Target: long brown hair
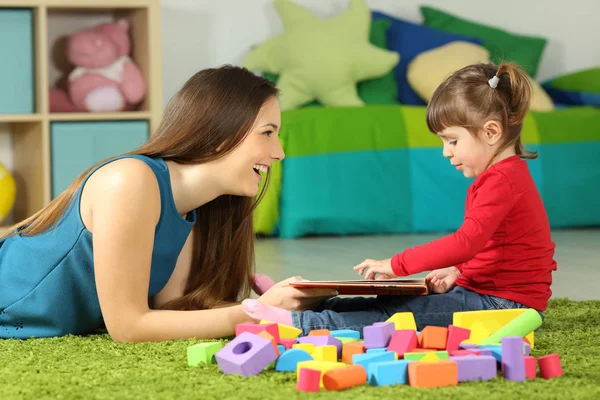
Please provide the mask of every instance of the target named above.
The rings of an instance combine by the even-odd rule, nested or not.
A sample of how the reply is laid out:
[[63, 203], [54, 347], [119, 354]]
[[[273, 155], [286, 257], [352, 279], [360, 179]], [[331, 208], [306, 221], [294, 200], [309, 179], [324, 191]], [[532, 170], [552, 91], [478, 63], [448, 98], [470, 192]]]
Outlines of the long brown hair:
[[[426, 116], [427, 125], [430, 131], [436, 134], [451, 126], [459, 126], [468, 129], [471, 134], [476, 136], [487, 120], [494, 120], [500, 122], [504, 135], [504, 139], [497, 153], [514, 145], [515, 153], [524, 159], [536, 159], [537, 153], [526, 149], [523, 145], [521, 139], [521, 132], [524, 119], [529, 109], [532, 89], [528, 76], [515, 63], [502, 63], [498, 66], [490, 63], [486, 64], [481, 63], [467, 66], [455, 72], [444, 81], [435, 91], [427, 107]], [[495, 76], [499, 78], [497, 88], [492, 88], [488, 81]]]
[[[206, 163], [222, 157], [237, 147], [247, 135], [264, 103], [279, 94], [272, 82], [256, 75], [244, 68], [226, 65], [219, 68], [205, 69], [192, 76], [175, 95], [166, 107], [159, 127], [143, 146], [126, 154], [160, 157], [165, 160], [185, 164]], [[199, 309], [210, 308], [220, 302], [234, 302], [250, 294], [250, 280], [254, 270], [254, 235], [252, 213], [263, 195], [269, 180], [269, 174], [257, 198], [228, 195], [221, 196], [197, 209], [197, 221], [194, 227], [194, 245], [193, 264], [183, 296], [166, 304], [161, 308], [176, 309]], [[85, 178], [100, 162], [83, 173], [63, 192], [39, 212], [12, 227], [10, 233], [18, 229], [20, 235], [31, 236], [45, 232], [56, 224], [72, 201]]]

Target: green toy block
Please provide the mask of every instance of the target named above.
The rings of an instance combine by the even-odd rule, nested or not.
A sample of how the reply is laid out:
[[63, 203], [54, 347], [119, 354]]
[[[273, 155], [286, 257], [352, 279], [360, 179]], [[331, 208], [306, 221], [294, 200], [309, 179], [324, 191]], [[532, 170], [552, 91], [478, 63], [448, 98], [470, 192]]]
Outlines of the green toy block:
[[449, 355], [448, 351], [442, 350], [444, 351], [422, 352], [410, 352], [404, 353], [404, 359], [407, 360], [415, 361], [419, 361], [424, 358], [427, 354], [432, 353], [433, 353], [441, 360], [447, 360]]
[[215, 355], [223, 346], [222, 342], [201, 342], [187, 348], [187, 360], [189, 366], [198, 366], [199, 363], [212, 364], [216, 363]]
[[337, 337], [342, 343], [343, 344], [350, 342], [353, 342], [360, 341], [360, 339], [349, 337]]

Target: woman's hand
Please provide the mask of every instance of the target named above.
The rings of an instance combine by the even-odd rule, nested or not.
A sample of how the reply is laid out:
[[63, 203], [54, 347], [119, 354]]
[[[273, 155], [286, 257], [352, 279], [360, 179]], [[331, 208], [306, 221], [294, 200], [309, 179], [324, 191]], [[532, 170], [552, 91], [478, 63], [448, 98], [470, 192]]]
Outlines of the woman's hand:
[[432, 271], [425, 277], [425, 281], [428, 286], [430, 291], [436, 293], [445, 293], [452, 289], [452, 288], [456, 286], [456, 281], [460, 274], [459, 270], [455, 267], [446, 267], [448, 268], [437, 269]]
[[[359, 272], [360, 275], [364, 275], [365, 280], [384, 279], [390, 279], [396, 277], [392, 269], [391, 264], [391, 258], [387, 259], [381, 260], [376, 260], [368, 259], [359, 264], [352, 269]], [[365, 275], [365, 271], [368, 267], [368, 269]]]
[[337, 295], [337, 291], [327, 288], [320, 288], [300, 289], [289, 286], [289, 283], [302, 280], [301, 276], [295, 276], [275, 284], [261, 296], [258, 299], [261, 303], [281, 308], [291, 311], [302, 311], [314, 308], [324, 300]]

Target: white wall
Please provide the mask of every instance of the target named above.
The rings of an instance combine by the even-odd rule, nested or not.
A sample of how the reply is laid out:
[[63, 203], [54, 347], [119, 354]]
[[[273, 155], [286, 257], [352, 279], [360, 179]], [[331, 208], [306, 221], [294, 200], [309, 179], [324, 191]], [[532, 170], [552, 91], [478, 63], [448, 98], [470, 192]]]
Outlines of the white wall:
[[[270, 0], [162, 0], [162, 19], [164, 94], [165, 102], [172, 96], [186, 79], [198, 70], [227, 63], [240, 64], [252, 45], [257, 44], [282, 31], [282, 24]], [[538, 72], [538, 80], [545, 80], [553, 76], [583, 68], [600, 65], [600, 46], [596, 43], [600, 35], [600, 30], [597, 26], [600, 13], [600, 0], [589, 0], [553, 1], [553, 5], [537, 0], [505, 0], [501, 1], [455, 0], [367, 0], [368, 7], [414, 22], [423, 22], [418, 7], [425, 4], [445, 10], [461, 17], [485, 24], [493, 25], [522, 34], [538, 35], [547, 38], [548, 42]], [[348, 0], [292, 0], [319, 15], [329, 17], [341, 13], [347, 8]]]

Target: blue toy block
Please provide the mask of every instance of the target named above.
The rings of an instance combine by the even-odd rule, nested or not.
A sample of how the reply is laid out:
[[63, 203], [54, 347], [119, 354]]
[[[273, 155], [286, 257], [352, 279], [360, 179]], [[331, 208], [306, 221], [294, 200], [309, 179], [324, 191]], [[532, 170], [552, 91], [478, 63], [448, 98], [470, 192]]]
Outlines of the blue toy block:
[[[489, 345], [487, 346], [482, 346], [483, 349], [489, 349], [493, 352], [492, 353], [491, 355], [498, 361], [496, 362], [501, 362], [502, 360], [502, 350], [501, 346], [495, 345]], [[476, 347], [475, 349], [472, 350], [478, 351]]]
[[368, 381], [370, 385], [378, 386], [382, 386], [398, 384], [408, 384], [408, 364], [413, 361], [407, 360], [395, 360], [397, 361], [378, 362], [369, 364], [367, 372], [368, 376]]
[[391, 361], [396, 361], [396, 354], [393, 352], [381, 352], [379, 353], [372, 353], [368, 354], [366, 353], [358, 354], [354, 354], [352, 358], [352, 364], [357, 364], [362, 365], [368, 372], [368, 366], [372, 363], [384, 362]]
[[286, 351], [286, 347], [284, 345], [280, 344], [278, 345], [277, 346], [278, 350], [280, 355]]
[[304, 361], [309, 361], [314, 359], [309, 353], [304, 350], [296, 348], [294, 348], [286, 351], [281, 354], [277, 361], [275, 368], [276, 371], [296, 371], [298, 363]]
[[332, 336], [337, 338], [341, 337], [352, 338], [360, 339], [360, 332], [355, 330], [352, 330], [347, 329], [343, 330], [334, 330], [330, 331], [330, 332]]
[[366, 350], [366, 353], [377, 353], [386, 352], [387, 350], [387, 348], [371, 348]]

